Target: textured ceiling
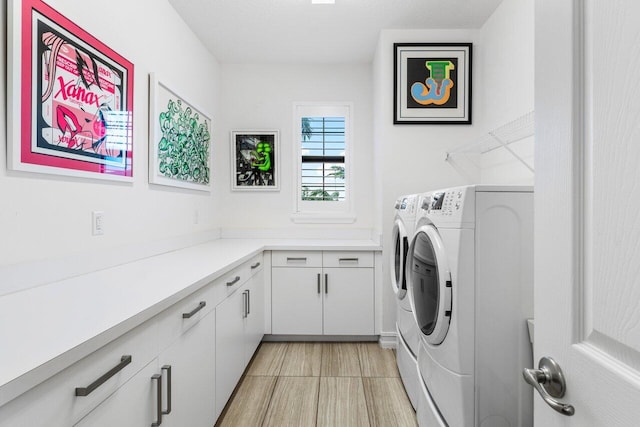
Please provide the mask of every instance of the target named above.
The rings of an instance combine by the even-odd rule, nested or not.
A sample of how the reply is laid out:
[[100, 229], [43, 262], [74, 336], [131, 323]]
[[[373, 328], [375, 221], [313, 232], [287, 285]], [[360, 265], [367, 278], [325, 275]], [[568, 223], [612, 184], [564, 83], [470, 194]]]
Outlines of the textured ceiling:
[[223, 63], [364, 63], [372, 61], [380, 30], [387, 29], [480, 28], [502, 0], [337, 0], [334, 5], [312, 5], [310, 0], [168, 0], [218, 60]]

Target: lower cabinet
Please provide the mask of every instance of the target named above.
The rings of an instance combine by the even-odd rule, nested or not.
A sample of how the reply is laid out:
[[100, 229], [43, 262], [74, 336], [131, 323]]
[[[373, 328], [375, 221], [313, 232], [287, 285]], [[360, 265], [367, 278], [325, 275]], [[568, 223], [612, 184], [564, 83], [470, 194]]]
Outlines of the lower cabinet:
[[264, 335], [264, 282], [263, 278], [264, 270], [260, 270], [230, 296], [216, 307], [216, 349], [215, 368], [216, 374], [215, 407], [215, 418], [217, 419], [225, 406], [247, 365]]
[[151, 426], [156, 420], [156, 385], [151, 379], [157, 369], [157, 360], [154, 360], [133, 377], [117, 391], [81, 420], [74, 426], [79, 427], [124, 426]]
[[200, 427], [211, 427], [215, 414], [213, 402], [215, 394], [215, 313], [209, 313], [193, 327], [180, 336], [177, 341], [161, 353], [158, 358], [159, 372], [163, 377], [163, 403], [162, 408], [166, 413], [169, 408], [169, 413], [163, 416], [163, 425], [181, 427], [187, 426]]
[[234, 269], [203, 288], [184, 298], [162, 312], [18, 397], [0, 407], [0, 427], [127, 427], [150, 426], [175, 427], [209, 427], [213, 426], [264, 334], [264, 272], [261, 253], [251, 260]]
[[272, 283], [272, 333], [282, 335], [373, 335], [375, 331], [373, 252], [301, 252], [287, 251], [273, 254]]
[[75, 425], [81, 427], [136, 426], [176, 426], [210, 427], [215, 419], [213, 404], [213, 398], [215, 391], [215, 371], [213, 361], [215, 357], [215, 315], [211, 312], [185, 332], [171, 345], [101, 404]]
[[323, 334], [328, 335], [374, 335], [374, 329], [374, 275], [373, 268], [324, 268], [325, 291], [323, 304]]

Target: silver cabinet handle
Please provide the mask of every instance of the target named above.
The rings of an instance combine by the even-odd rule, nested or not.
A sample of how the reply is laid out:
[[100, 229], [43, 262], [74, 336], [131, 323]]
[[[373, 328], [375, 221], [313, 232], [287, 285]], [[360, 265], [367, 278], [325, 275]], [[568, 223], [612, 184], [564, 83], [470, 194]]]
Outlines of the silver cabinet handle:
[[359, 260], [359, 258], [355, 257], [357, 258], [339, 258], [339, 262], [358, 262]]
[[287, 257], [287, 262], [291, 261], [295, 261], [306, 262], [307, 260], [307, 258], [305, 257]]
[[195, 309], [188, 313], [184, 313], [182, 314], [182, 318], [187, 319], [191, 318], [193, 316], [199, 311], [206, 306], [206, 301], [201, 301]]
[[250, 290], [247, 290], [247, 317], [250, 313]]
[[328, 294], [328, 274], [325, 274], [325, 294]]
[[119, 364], [117, 365], [86, 387], [77, 387], [75, 390], [75, 395], [80, 397], [87, 396], [96, 389], [103, 384], [126, 366], [131, 363], [132, 359], [132, 355], [123, 355]]
[[162, 416], [163, 412], [161, 407], [162, 405], [162, 375], [158, 374], [154, 374], [150, 379], [157, 381], [157, 398], [156, 421], [151, 424], [152, 427], [159, 427], [162, 423]]
[[244, 291], [242, 295], [243, 295], [243, 318], [247, 318], [248, 313], [247, 312], [248, 299], [247, 298], [247, 291]]
[[234, 276], [236, 277], [232, 280], [226, 283], [227, 286], [232, 286], [239, 281], [240, 281], [240, 276]]
[[262, 264], [259, 262], [255, 263], [257, 264], [251, 265], [251, 269], [259, 268], [258, 267]]
[[572, 416], [575, 412], [575, 408], [571, 405], [562, 403], [555, 399], [563, 397], [566, 390], [566, 383], [561, 369], [555, 360], [549, 357], [543, 357], [539, 362], [539, 369], [524, 369], [523, 374], [525, 381], [536, 389], [544, 401], [556, 411], [567, 416]]
[[320, 294], [321, 294], [321, 275], [319, 272], [317, 275], [317, 293]]
[[162, 411], [162, 414], [167, 415], [171, 413], [172, 387], [171, 365], [165, 365], [161, 367], [161, 371], [166, 371], [167, 383], [167, 409]]

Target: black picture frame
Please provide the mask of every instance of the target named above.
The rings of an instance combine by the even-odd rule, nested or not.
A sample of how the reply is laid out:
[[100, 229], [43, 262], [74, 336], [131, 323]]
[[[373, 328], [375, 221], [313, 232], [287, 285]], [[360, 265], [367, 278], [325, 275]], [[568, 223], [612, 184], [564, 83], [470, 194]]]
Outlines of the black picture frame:
[[394, 43], [394, 124], [472, 124], [472, 43]]

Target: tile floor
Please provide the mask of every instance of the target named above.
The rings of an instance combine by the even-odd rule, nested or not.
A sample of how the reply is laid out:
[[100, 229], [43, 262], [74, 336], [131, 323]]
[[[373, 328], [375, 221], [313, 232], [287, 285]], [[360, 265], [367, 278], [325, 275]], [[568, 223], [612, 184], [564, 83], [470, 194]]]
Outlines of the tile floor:
[[383, 349], [376, 343], [262, 343], [221, 416], [216, 426], [275, 426], [279, 427], [290, 426], [302, 427], [325, 426], [339, 427], [358, 426], [389, 426], [400, 427], [417, 425], [415, 414], [400, 380], [393, 351]]

